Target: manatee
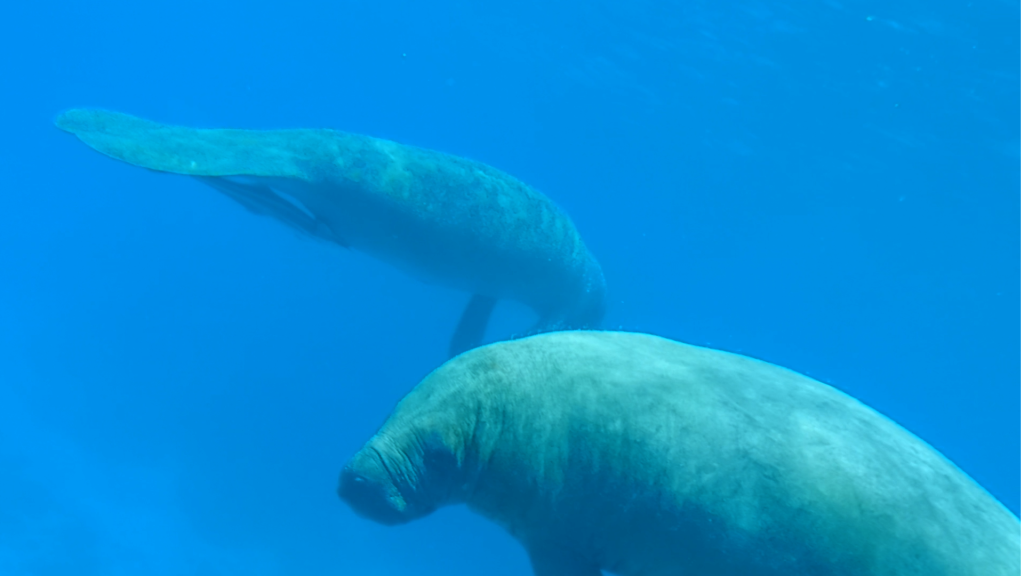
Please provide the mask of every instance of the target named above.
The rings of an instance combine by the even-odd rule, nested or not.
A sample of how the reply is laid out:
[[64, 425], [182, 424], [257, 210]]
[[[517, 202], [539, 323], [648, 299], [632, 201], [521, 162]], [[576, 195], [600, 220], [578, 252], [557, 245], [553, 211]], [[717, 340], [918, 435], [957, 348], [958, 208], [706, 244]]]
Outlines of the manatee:
[[452, 336], [449, 351], [452, 356], [481, 343], [495, 301], [506, 298], [526, 304], [539, 315], [532, 332], [571, 328], [596, 328], [604, 313], [605, 281], [600, 267], [569, 218], [546, 196], [502, 171], [473, 160], [367, 136], [326, 129], [255, 130], [190, 128], [162, 124], [121, 113], [94, 109], [72, 109], [58, 116], [56, 125], [108, 157], [157, 171], [193, 176], [243, 205], [247, 210], [276, 219], [308, 235], [370, 254], [424, 280], [473, 294]]
[[551, 333], [477, 348], [451, 360], [426, 377], [397, 406], [381, 428], [344, 467], [338, 493], [358, 515], [393, 526], [427, 515], [440, 506], [461, 503], [502, 526], [525, 547], [537, 576], [599, 576], [601, 571], [628, 576], [795, 576], [1020, 576], [1020, 520], [941, 454], [892, 421], [836, 389], [786, 369], [742, 356], [636, 333], [573, 331]]

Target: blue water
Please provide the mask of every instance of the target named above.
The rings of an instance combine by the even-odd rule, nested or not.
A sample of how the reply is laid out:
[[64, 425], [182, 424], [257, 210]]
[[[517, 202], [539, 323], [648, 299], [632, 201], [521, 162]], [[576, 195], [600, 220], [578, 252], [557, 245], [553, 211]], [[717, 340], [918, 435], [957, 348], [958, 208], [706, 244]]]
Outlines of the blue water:
[[[550, 195], [571, 215], [607, 274], [610, 303], [604, 327], [644, 331], [748, 354], [809, 374], [868, 403], [935, 446], [1015, 512], [1020, 512], [1020, 4], [1008, 1], [700, 0], [686, 3], [545, 1], [152, 2], [101, 0], [94, 2], [11, 2], [0, 22], [0, 100], [4, 107], [0, 160], [0, 574], [530, 574], [525, 555], [500, 529], [455, 507], [401, 528], [384, 528], [358, 518], [333, 494], [338, 472], [407, 390], [439, 363], [467, 295], [423, 284], [365, 256], [305, 238], [192, 180], [140, 170], [102, 157], [51, 125], [56, 113], [74, 106], [106, 107], [170, 123], [211, 127], [335, 127], [465, 155], [508, 171]], [[529, 311], [503, 302], [488, 335], [491, 340], [530, 324]]]

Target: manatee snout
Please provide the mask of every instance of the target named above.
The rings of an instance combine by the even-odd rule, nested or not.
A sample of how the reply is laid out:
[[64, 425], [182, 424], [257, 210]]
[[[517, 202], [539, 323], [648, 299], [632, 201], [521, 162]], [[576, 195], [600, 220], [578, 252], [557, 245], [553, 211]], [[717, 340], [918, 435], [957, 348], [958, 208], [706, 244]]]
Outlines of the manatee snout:
[[409, 507], [384, 465], [380, 455], [371, 447], [366, 447], [352, 458], [342, 471], [338, 489], [339, 496], [345, 502], [360, 516], [387, 525], [396, 525], [405, 523], [419, 516], [410, 513]]

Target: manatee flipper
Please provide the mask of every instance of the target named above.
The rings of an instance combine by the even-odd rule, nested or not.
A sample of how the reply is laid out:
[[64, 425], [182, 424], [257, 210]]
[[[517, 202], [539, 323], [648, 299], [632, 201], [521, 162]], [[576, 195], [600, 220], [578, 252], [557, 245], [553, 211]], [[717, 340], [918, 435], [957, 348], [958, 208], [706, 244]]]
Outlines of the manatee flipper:
[[598, 566], [588, 562], [584, 559], [568, 550], [553, 546], [530, 546], [528, 550], [529, 557], [535, 576], [601, 576], [601, 571]]
[[[260, 181], [264, 178], [288, 179], [308, 182], [313, 179], [309, 172], [329, 163], [330, 159], [346, 141], [357, 137], [324, 130], [266, 130], [202, 129], [167, 125], [116, 112], [88, 109], [73, 109], [63, 113], [54, 122], [59, 128], [73, 134], [95, 150], [112, 158], [155, 171], [193, 176], [235, 200], [256, 214], [271, 216], [309, 235], [334, 242], [346, 247], [348, 243], [320, 219]], [[253, 183], [240, 181], [236, 177], [252, 179]]]
[[241, 176], [287, 178], [310, 181], [314, 178], [308, 172], [325, 163], [323, 155], [332, 153], [343, 142], [338, 139], [357, 138], [351, 135], [341, 136], [329, 130], [268, 130], [202, 129], [167, 125], [116, 112], [92, 109], [71, 109], [62, 114], [54, 121], [57, 127], [73, 134], [92, 148], [110, 157], [138, 166], [158, 171], [195, 176]]
[[254, 214], [273, 217], [291, 227], [309, 235], [336, 243], [347, 248], [349, 244], [337, 236], [331, 228], [295, 203], [291, 202], [268, 186], [260, 184], [247, 184], [223, 177], [195, 176], [199, 180], [238, 202]]
[[477, 346], [482, 342], [490, 316], [496, 304], [496, 299], [492, 297], [478, 294], [474, 294], [464, 310], [455, 331], [452, 336], [449, 349], [449, 356], [453, 357]]

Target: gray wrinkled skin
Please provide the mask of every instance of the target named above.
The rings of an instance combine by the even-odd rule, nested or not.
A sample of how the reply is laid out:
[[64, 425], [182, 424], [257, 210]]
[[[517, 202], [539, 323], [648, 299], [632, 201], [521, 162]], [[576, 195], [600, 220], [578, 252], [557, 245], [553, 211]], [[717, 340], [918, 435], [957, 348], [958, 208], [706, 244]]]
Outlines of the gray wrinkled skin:
[[444, 505], [462, 503], [504, 527], [527, 548], [537, 576], [599, 576], [601, 570], [626, 576], [803, 576], [1016, 576], [1020, 574], [1020, 521], [941, 454], [893, 422], [836, 389], [783, 368], [738, 355], [686, 345], [647, 335], [611, 332], [557, 332], [475, 349], [439, 367], [401, 401], [385, 424], [343, 470], [338, 493], [359, 515], [388, 524], [406, 523]]

